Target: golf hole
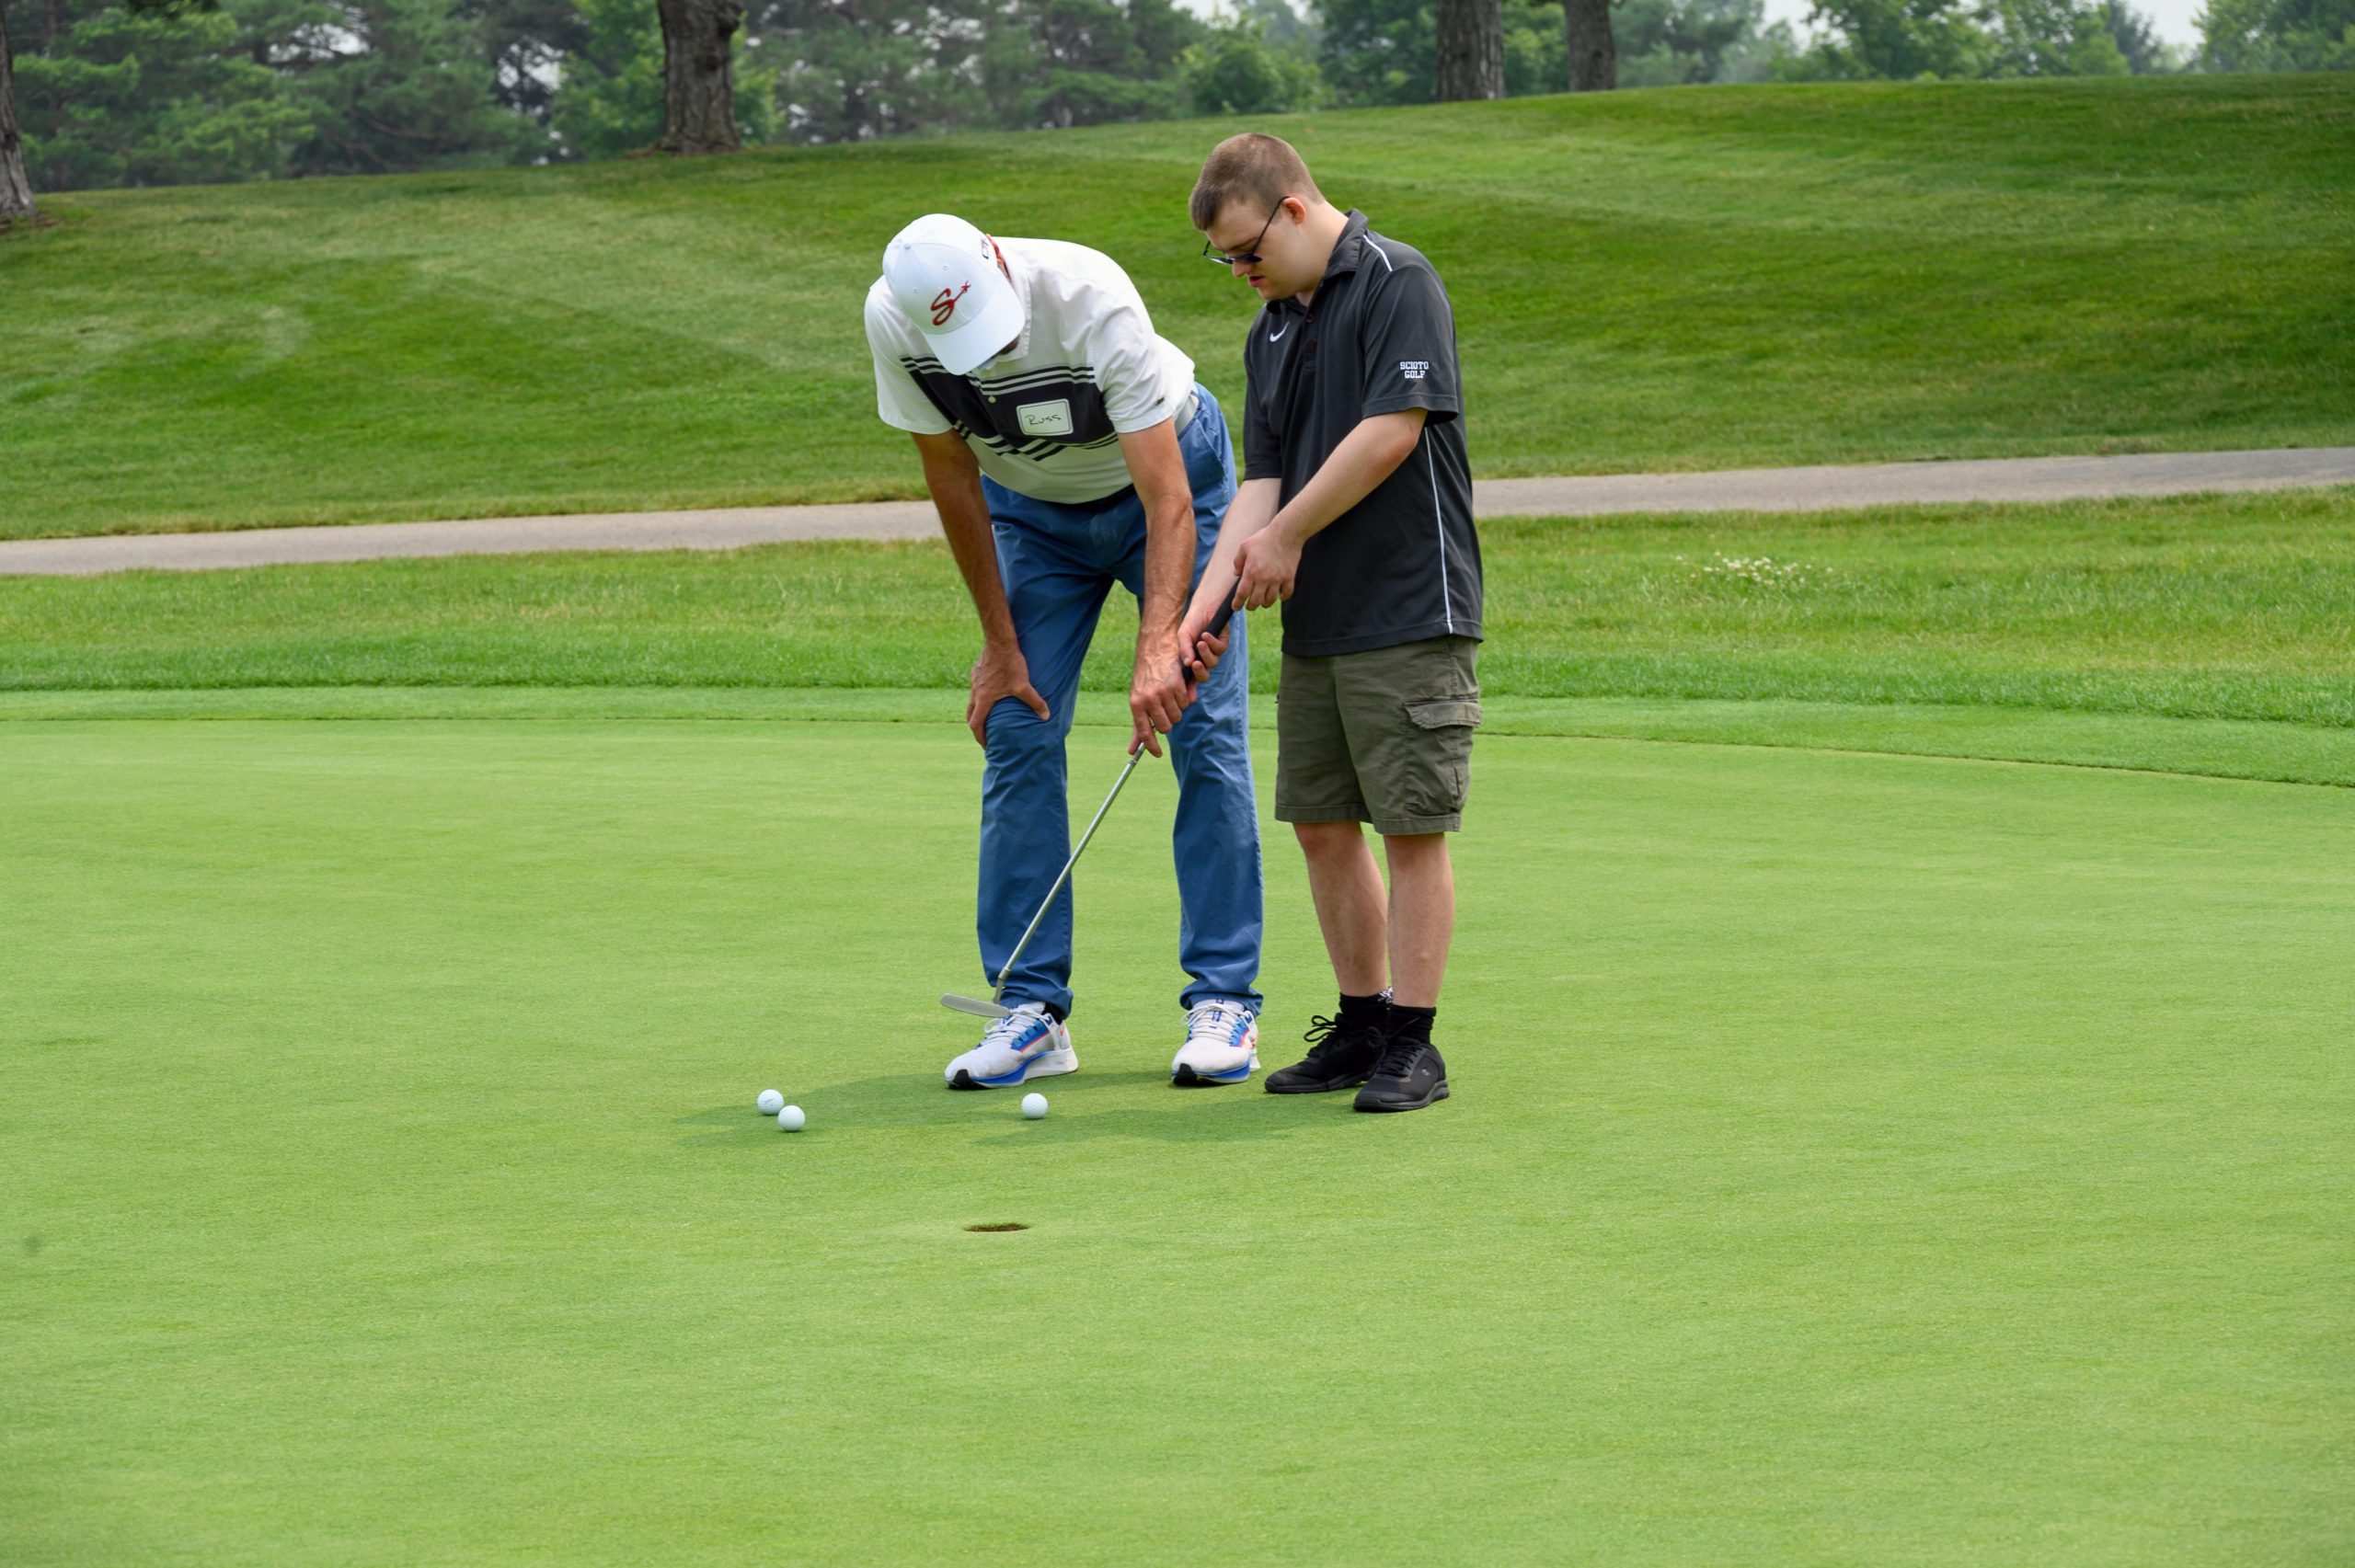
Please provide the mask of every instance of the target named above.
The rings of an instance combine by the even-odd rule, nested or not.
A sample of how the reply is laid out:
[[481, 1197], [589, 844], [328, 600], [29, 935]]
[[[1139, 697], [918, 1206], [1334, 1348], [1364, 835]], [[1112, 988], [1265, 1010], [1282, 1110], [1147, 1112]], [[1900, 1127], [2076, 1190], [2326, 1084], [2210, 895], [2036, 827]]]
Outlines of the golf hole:
[[970, 1225], [965, 1229], [970, 1232], [1004, 1232], [1023, 1230], [1028, 1229], [1026, 1224], [1016, 1222], [1003, 1222]]

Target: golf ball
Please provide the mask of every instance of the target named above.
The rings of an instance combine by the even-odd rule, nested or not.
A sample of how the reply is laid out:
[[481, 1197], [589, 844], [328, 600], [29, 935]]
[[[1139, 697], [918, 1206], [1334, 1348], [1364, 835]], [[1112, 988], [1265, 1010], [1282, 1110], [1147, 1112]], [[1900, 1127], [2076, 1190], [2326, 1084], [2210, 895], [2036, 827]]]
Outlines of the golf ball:
[[801, 1130], [806, 1122], [805, 1112], [797, 1105], [787, 1104], [777, 1112], [776, 1119], [778, 1127], [783, 1130], [792, 1132]]
[[1045, 1095], [1036, 1093], [1026, 1094], [1021, 1103], [1021, 1112], [1027, 1119], [1041, 1119], [1048, 1114], [1049, 1103]]
[[775, 1090], [764, 1090], [756, 1098], [756, 1106], [760, 1114], [773, 1116], [778, 1113], [784, 1106], [783, 1095]]

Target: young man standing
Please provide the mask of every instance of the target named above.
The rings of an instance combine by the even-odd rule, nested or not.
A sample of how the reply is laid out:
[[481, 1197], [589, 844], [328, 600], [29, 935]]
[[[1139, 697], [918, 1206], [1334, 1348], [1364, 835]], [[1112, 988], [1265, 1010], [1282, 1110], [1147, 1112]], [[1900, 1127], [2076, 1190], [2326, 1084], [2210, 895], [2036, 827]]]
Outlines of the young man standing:
[[[1307, 1059], [1266, 1079], [1269, 1093], [1318, 1093], [1359, 1086], [1357, 1110], [1408, 1112], [1447, 1097], [1450, 1085], [1431, 1034], [1455, 915], [1447, 833], [1461, 827], [1473, 730], [1481, 717], [1475, 673], [1483, 599], [1451, 307], [1436, 272], [1419, 252], [1370, 231], [1364, 214], [1330, 206], [1289, 143], [1248, 133], [1222, 142], [1205, 163], [1189, 207], [1208, 256], [1247, 281], [1265, 303], [1246, 342], [1246, 476], [1180, 635], [1208, 660], [1222, 645], [1201, 636], [1229, 580], [1240, 608], [1283, 602], [1275, 816], [1292, 824], [1304, 852], [1319, 921], [1341, 994], [1336, 1015], [1315, 1021]], [[1384, 839], [1388, 892], [1359, 824], [1369, 822]]]
[[[1190, 684], [1180, 659], [1179, 622], [1235, 488], [1224, 417], [1183, 353], [1155, 334], [1137, 290], [1110, 258], [1074, 244], [989, 236], [963, 219], [936, 213], [912, 223], [890, 242], [864, 309], [882, 421], [912, 434], [945, 532], [979, 615], [984, 645], [971, 673], [967, 723], [985, 751], [977, 925], [984, 973], [996, 976], [1069, 855], [1064, 754], [1083, 660], [1113, 583], [1138, 596], [1141, 621], [1131, 694], [1132, 741], [1159, 756], [1166, 734], [1180, 790], [1174, 830], [1188, 1026], [1170, 1072], [1184, 1086], [1242, 1082], [1257, 1066], [1261, 870], [1247, 735], [1247, 655]], [[1065, 886], [1005, 985], [1008, 1013], [944, 1071], [953, 1089], [999, 1088], [1077, 1068], [1066, 1019], [1072, 1006], [1072, 891]]]

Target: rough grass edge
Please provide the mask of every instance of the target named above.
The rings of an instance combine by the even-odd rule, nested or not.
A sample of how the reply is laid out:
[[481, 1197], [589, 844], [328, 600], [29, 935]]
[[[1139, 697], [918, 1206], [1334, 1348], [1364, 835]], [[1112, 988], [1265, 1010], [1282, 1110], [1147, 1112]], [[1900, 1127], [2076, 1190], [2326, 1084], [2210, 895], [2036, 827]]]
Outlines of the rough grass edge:
[[[2278, 784], [2355, 789], [2355, 730], [2284, 723], [1939, 704], [1858, 704], [1781, 699], [1529, 698], [1489, 698], [1483, 734], [1498, 738], [1725, 746], [1994, 764], [2050, 766]], [[810, 688], [280, 687], [0, 692], [0, 725], [124, 721], [533, 722], [569, 723], [661, 722], [912, 724], [961, 728], [962, 693], [943, 689]], [[1128, 720], [1120, 693], [1083, 692], [1074, 725], [1087, 730], [1125, 730]], [[1257, 726], [1261, 748], [1273, 746], [1270, 714], [1262, 710]], [[1074, 761], [1088, 742], [1074, 741]]]

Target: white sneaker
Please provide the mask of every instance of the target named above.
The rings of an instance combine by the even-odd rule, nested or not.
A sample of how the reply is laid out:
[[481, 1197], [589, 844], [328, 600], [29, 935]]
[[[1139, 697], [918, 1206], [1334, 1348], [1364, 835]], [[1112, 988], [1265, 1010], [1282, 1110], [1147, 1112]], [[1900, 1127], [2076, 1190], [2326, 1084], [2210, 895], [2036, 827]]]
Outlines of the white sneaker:
[[948, 1063], [944, 1077], [952, 1089], [971, 1090], [1015, 1086], [1033, 1078], [1068, 1073], [1076, 1070], [1077, 1062], [1067, 1027], [1054, 1019], [1042, 1003], [1025, 1003], [990, 1023], [979, 1045]]
[[1172, 1082], [1178, 1086], [1197, 1086], [1244, 1082], [1258, 1067], [1257, 1016], [1248, 1006], [1235, 1001], [1215, 1001], [1199, 1003], [1188, 1011], [1188, 1037], [1172, 1062]]

